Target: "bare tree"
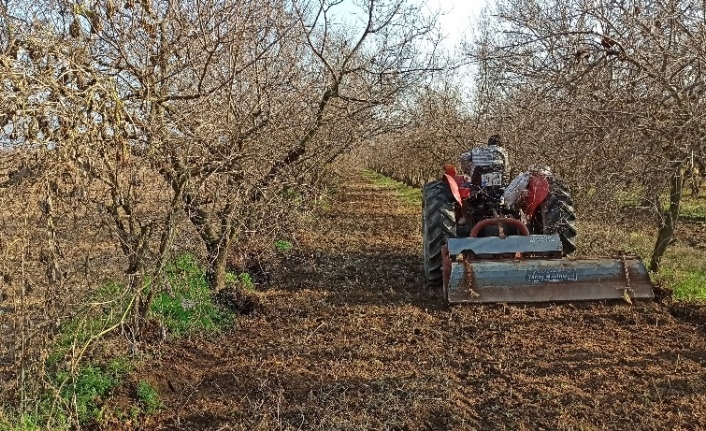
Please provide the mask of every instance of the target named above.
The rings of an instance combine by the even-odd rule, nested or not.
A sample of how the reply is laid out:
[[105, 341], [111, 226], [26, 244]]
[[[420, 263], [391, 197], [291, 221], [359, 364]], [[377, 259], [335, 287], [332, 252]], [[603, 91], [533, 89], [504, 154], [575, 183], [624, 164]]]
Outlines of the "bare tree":
[[672, 237], [677, 218], [685, 165], [691, 158], [701, 159], [704, 154], [702, 132], [703, 116], [701, 112], [703, 84], [702, 67], [704, 44], [696, 35], [703, 31], [702, 6], [683, 1], [597, 2], [586, 0], [563, 2], [537, 0], [519, 5], [502, 1], [496, 3], [496, 20], [492, 28], [501, 35], [490, 45], [478, 45], [473, 54], [484, 68], [491, 68], [501, 75], [507, 96], [503, 100], [504, 117], [527, 118], [534, 127], [522, 127], [523, 158], [546, 161], [573, 179], [581, 196], [601, 197], [592, 203], [617, 202], [617, 193], [626, 186], [643, 190], [650, 199], [657, 200], [667, 178], [671, 188], [669, 208], [662, 215], [650, 268], [657, 270], [659, 261]]
[[[143, 119], [139, 136], [151, 136], [154, 130], [165, 131], [159, 136], [160, 144], [147, 140], [144, 147], [161, 154], [160, 171], [182, 201], [186, 212], [207, 247], [209, 281], [216, 290], [224, 286], [227, 253], [243, 232], [251, 231], [275, 208], [280, 191], [294, 183], [302, 183], [318, 163], [328, 163], [352, 147], [366, 131], [355, 123], [369, 124], [372, 113], [392, 100], [434, 67], [432, 54], [421, 57], [417, 47], [434, 29], [429, 23], [421, 26], [413, 18], [413, 11], [399, 3], [367, 2], [364, 7], [364, 28], [353, 38], [345, 31], [335, 29], [329, 14], [335, 4], [295, 4], [292, 12], [278, 4], [249, 4], [245, 14], [241, 5], [204, 2], [199, 15], [193, 17], [173, 5], [161, 11], [134, 8], [122, 18], [133, 24], [138, 14], [143, 31], [115, 32], [110, 43], [111, 68], [117, 76], [129, 75], [124, 85], [135, 87], [125, 99], [142, 110], [133, 116]], [[146, 43], [139, 53], [126, 53], [124, 37], [143, 32]], [[191, 31], [198, 44], [193, 46], [178, 39]], [[133, 58], [149, 58], [148, 62], [137, 68], [129, 62]], [[117, 28], [110, 20], [107, 8], [105, 29]], [[168, 123], [161, 127], [148, 121]], [[151, 76], [156, 69], [161, 78]], [[144, 95], [158, 95], [147, 100]]]

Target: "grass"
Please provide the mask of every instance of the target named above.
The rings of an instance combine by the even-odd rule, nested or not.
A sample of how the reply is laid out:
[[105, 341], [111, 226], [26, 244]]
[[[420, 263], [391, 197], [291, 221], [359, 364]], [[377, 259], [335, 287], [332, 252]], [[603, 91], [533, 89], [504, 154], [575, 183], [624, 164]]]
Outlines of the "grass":
[[680, 217], [685, 219], [706, 221], [706, 197], [695, 198], [689, 197], [683, 197], [680, 207]]
[[123, 322], [132, 302], [127, 290], [118, 283], [105, 283], [91, 297], [83, 311], [71, 319], [62, 322], [52, 348], [45, 361], [45, 380], [47, 387], [31, 411], [14, 420], [0, 421], [0, 431], [9, 430], [62, 430], [72, 428], [74, 423], [84, 424], [100, 422], [103, 414], [103, 401], [133, 368], [132, 363], [126, 357], [100, 358], [102, 362], [86, 361], [87, 354], [93, 346], [103, 342], [106, 337]]
[[706, 301], [706, 270], [700, 270], [681, 271], [667, 268], [660, 272], [659, 279], [667, 286], [673, 286], [673, 299], [681, 301]]
[[[111, 282], [102, 286], [91, 297], [84, 310], [75, 317], [62, 323], [45, 363], [46, 374], [45, 379], [49, 386], [30, 413], [7, 418], [0, 414], [0, 431], [64, 430], [92, 424], [99, 424], [108, 416], [114, 416], [115, 412], [105, 411], [104, 402], [116, 388], [124, 383], [126, 377], [134, 368], [133, 361], [125, 357], [107, 357], [93, 358], [88, 354], [94, 346], [102, 342], [125, 321], [133, 300], [128, 289], [118, 283]], [[170, 333], [177, 336], [219, 332], [233, 321], [233, 314], [215, 304], [203, 270], [196, 258], [187, 254], [176, 259], [165, 268], [165, 288], [156, 294], [150, 310], [152, 317], [161, 321]], [[155, 388], [145, 381], [140, 381], [136, 391], [136, 401], [140, 406], [131, 408], [137, 413], [152, 414], [161, 407], [161, 401]], [[228, 283], [247, 289], [255, 288], [250, 274], [228, 274]], [[155, 286], [147, 278], [144, 282], [146, 292]]]
[[409, 205], [421, 205], [422, 193], [421, 189], [408, 186], [405, 184], [370, 170], [362, 170], [363, 175], [366, 179], [371, 180], [374, 184], [393, 191], [402, 202]]
[[[167, 266], [166, 273], [168, 288], [156, 294], [151, 307], [151, 312], [162, 321], [170, 333], [179, 336], [197, 333], [216, 333], [232, 322], [233, 315], [215, 304], [212, 297], [212, 292], [206, 279], [205, 272], [194, 256], [187, 254], [178, 258]], [[244, 275], [236, 276], [230, 275], [229, 280], [253, 284], [248, 274]]]
[[702, 250], [696, 250], [692, 248], [684, 246], [673, 246], [668, 249], [663, 259], [662, 268], [659, 273], [654, 277], [656, 281], [672, 290], [673, 299], [685, 301], [706, 301], [706, 252]]
[[[652, 276], [653, 281], [672, 291], [672, 299], [682, 301], [706, 301], [706, 251], [684, 245], [676, 244], [668, 248], [662, 260], [660, 271]], [[579, 231], [579, 252], [582, 256], [602, 256], [613, 255], [617, 249], [643, 257], [645, 263], [649, 262], [654, 245], [656, 230], [630, 231], [616, 227], [609, 228], [595, 225], [589, 222], [578, 223]]]
[[91, 347], [103, 342], [106, 337], [123, 322], [132, 303], [131, 296], [125, 287], [117, 283], [110, 282], [102, 286], [92, 296], [83, 312], [71, 319], [62, 323], [53, 348], [46, 360], [46, 379], [50, 386], [37, 406], [33, 415], [24, 417], [10, 429], [68, 429], [75, 420], [80, 424], [100, 423], [104, 413], [103, 401], [114, 389], [122, 383], [124, 378], [133, 368], [133, 364], [127, 357], [100, 358], [104, 362], [86, 361], [84, 355]]
[[227, 287], [241, 288], [248, 291], [253, 291], [255, 288], [254, 281], [252, 277], [249, 273], [230, 273], [230, 272], [226, 274], [226, 283]]
[[285, 254], [289, 252], [293, 249], [293, 245], [291, 242], [284, 240], [276, 240], [274, 244], [276, 250], [281, 253]]
[[73, 371], [67, 370], [51, 371], [47, 373], [47, 382], [51, 387], [36, 404], [31, 413], [24, 414], [17, 420], [0, 420], [0, 431], [23, 431], [66, 430], [76, 428], [73, 424], [77, 422], [82, 425], [100, 423], [105, 413], [103, 406], [104, 399], [118, 386], [122, 384], [124, 377], [134, 368], [130, 360], [124, 357], [116, 357], [101, 365], [93, 363], [82, 364]]
[[153, 414], [159, 410], [162, 406], [158, 392], [149, 382], [142, 380], [138, 384], [136, 392], [137, 398], [144, 412], [149, 415]]
[[103, 412], [102, 402], [110, 392], [122, 383], [123, 379], [132, 369], [133, 365], [127, 358], [120, 357], [110, 360], [106, 365], [86, 364], [80, 367], [75, 374], [68, 371], [61, 371], [56, 374], [56, 382], [61, 398], [70, 409], [74, 410], [80, 423], [100, 422]]
[[88, 305], [81, 314], [69, 320], [62, 322], [58, 336], [54, 343], [54, 348], [47, 361], [49, 366], [63, 359], [69, 354], [75, 354], [86, 349], [89, 344], [100, 341], [106, 335], [123, 321], [131, 305], [132, 300], [126, 288], [119, 283], [109, 282], [100, 287], [90, 300]]

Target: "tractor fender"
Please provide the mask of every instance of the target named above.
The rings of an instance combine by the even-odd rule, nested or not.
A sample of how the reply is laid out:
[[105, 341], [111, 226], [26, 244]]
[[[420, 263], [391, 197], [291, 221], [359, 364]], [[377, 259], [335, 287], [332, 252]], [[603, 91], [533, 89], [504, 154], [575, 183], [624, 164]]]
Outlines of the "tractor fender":
[[[444, 174], [442, 181], [448, 184], [450, 190], [456, 201], [458, 205], [462, 205], [462, 200], [464, 197], [468, 197], [470, 190], [459, 186], [466, 180], [463, 176]], [[461, 183], [458, 182], [461, 181]]]
[[532, 172], [529, 179], [527, 187], [527, 193], [523, 203], [522, 210], [530, 220], [534, 218], [535, 213], [539, 207], [546, 200], [549, 195], [550, 187], [546, 176], [538, 172]]

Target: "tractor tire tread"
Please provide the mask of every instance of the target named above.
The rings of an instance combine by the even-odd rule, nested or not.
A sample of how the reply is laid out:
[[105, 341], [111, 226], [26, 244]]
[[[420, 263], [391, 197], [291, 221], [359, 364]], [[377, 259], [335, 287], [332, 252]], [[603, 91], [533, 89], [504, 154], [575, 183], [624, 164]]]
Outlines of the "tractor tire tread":
[[543, 212], [546, 218], [544, 221], [544, 234], [559, 234], [562, 243], [564, 254], [570, 256], [574, 254], [576, 250], [576, 239], [578, 232], [575, 224], [577, 219], [572, 198], [568, 189], [559, 178], [549, 177], [550, 191], [550, 195], [543, 205]]
[[423, 188], [422, 195], [422, 229], [424, 273], [426, 283], [433, 288], [442, 285], [442, 248], [447, 242], [448, 238], [456, 237], [456, 225], [453, 196], [447, 184], [440, 181], [435, 181], [426, 184]]

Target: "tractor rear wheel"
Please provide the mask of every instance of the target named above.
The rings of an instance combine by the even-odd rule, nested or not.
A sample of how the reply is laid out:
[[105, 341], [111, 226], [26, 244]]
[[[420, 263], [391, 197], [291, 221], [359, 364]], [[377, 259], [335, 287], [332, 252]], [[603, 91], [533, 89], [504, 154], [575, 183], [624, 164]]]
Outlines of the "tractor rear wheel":
[[454, 198], [447, 184], [440, 181], [426, 183], [423, 189], [422, 198], [422, 234], [424, 269], [425, 280], [429, 286], [440, 286], [442, 282], [442, 247], [447, 243], [447, 239], [456, 237], [457, 230], [454, 207]]
[[546, 201], [541, 205], [542, 223], [542, 230], [544, 234], [558, 234], [561, 240], [564, 254], [568, 256], [572, 255], [576, 250], [576, 240], [577, 232], [575, 224], [576, 220], [576, 215], [569, 189], [558, 179], [553, 177], [549, 177], [550, 194]]

